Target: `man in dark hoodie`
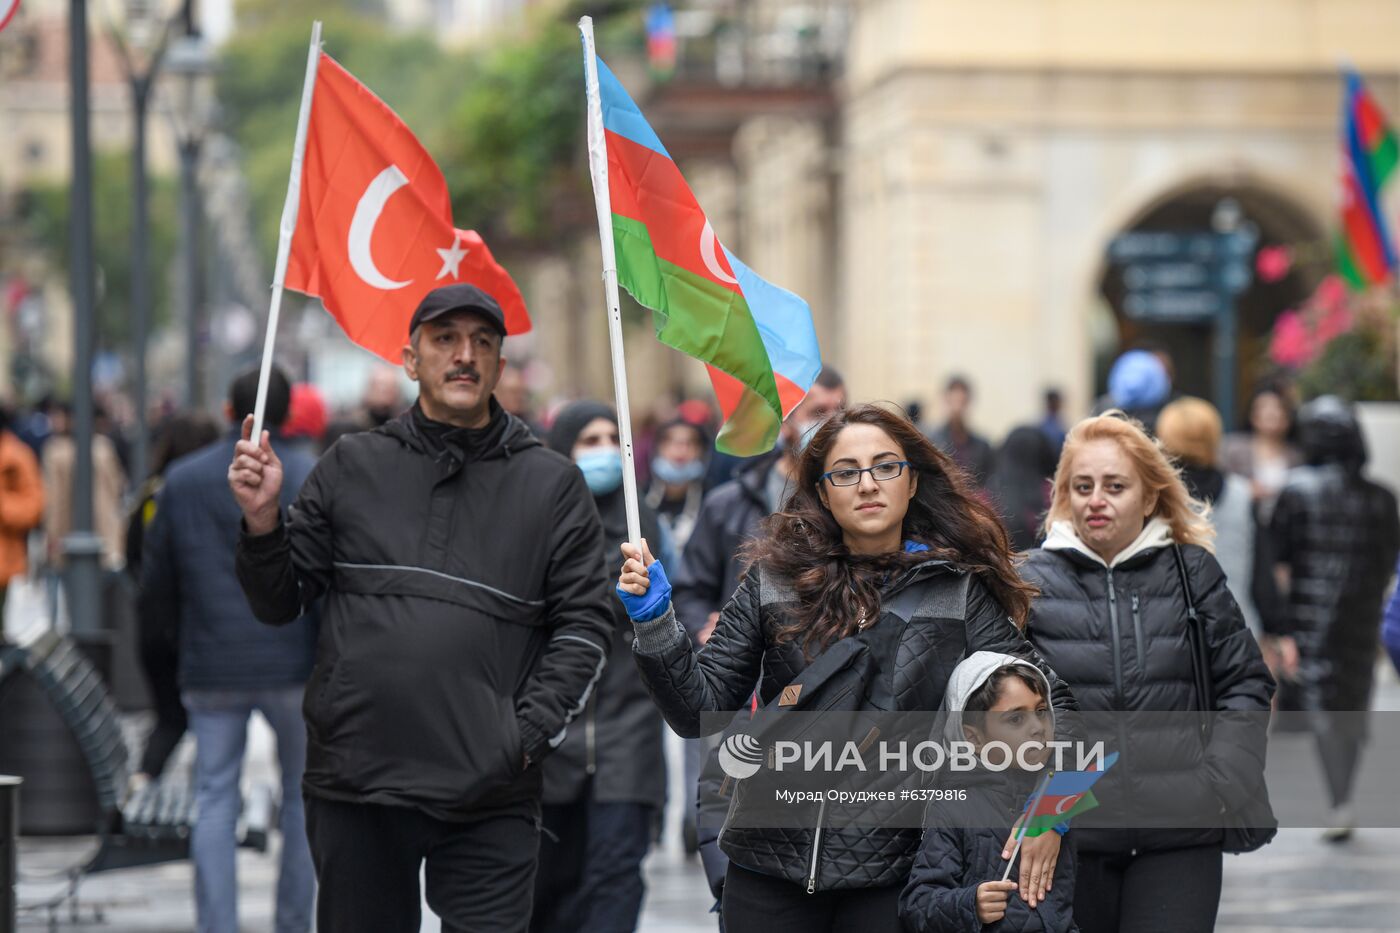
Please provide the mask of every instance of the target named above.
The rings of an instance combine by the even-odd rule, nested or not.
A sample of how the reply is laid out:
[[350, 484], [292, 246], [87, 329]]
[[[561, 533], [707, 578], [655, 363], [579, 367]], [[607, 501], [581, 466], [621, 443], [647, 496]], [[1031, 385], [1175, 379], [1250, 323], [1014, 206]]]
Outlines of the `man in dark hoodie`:
[[416, 405], [375, 430], [342, 437], [320, 460], [284, 517], [277, 503], [283, 468], [264, 436], [254, 443], [248, 418], [228, 476], [244, 517], [236, 570], [254, 613], [266, 624], [288, 624], [324, 595], [322, 625], [304, 706], [309, 738], [305, 779], [307, 829], [318, 880], [317, 927], [334, 933], [410, 933], [420, 926], [419, 875], [426, 861], [426, 900], [448, 931], [523, 931], [528, 927], [539, 839], [541, 759], [559, 744], [602, 674], [611, 638], [612, 618], [599, 515], [581, 473], [570, 460], [546, 448], [490, 395], [503, 369], [504, 316], [496, 300], [471, 285], [452, 285], [429, 292], [413, 315], [403, 356], [406, 373], [421, 386]]
[[[532, 930], [542, 933], [631, 933], [636, 927], [645, 891], [642, 866], [659, 812], [665, 801], [666, 779], [661, 716], [649, 695], [632, 658], [633, 627], [620, 604], [612, 606], [613, 629], [608, 666], [574, 729], [544, 764], [544, 827]], [[613, 407], [594, 401], [576, 401], [557, 415], [547, 438], [550, 448], [576, 462], [592, 495], [604, 528], [603, 558], [615, 562], [621, 544], [628, 540], [619, 429]], [[640, 532], [648, 541], [661, 540], [655, 514], [644, 502], [640, 504]]]
[[1293, 470], [1274, 508], [1269, 533], [1278, 591], [1268, 601], [1274, 605], [1262, 616], [1282, 622], [1286, 631], [1276, 633], [1296, 643], [1297, 674], [1281, 684], [1280, 709], [1301, 708], [1313, 715], [1319, 752], [1333, 808], [1325, 838], [1333, 842], [1348, 839], [1356, 823], [1351, 807], [1352, 783], [1364, 740], [1364, 711], [1369, 709], [1384, 594], [1400, 551], [1400, 521], [1395, 494], [1360, 475], [1368, 455], [1360, 428], [1349, 405], [1334, 396], [1323, 396], [1305, 405], [1298, 413], [1298, 429], [1306, 465]]

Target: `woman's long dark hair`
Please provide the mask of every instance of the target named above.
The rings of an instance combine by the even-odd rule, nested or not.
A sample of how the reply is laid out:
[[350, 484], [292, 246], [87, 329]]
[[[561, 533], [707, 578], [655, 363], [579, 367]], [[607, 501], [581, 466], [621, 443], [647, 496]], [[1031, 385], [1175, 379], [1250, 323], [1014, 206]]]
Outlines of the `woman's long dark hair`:
[[[976, 496], [968, 476], [904, 417], [876, 404], [863, 404], [833, 413], [818, 429], [798, 461], [794, 489], [781, 510], [764, 520], [761, 534], [745, 548], [745, 557], [792, 590], [797, 598], [788, 623], [777, 629], [776, 641], [798, 641], [809, 656], [854, 631], [860, 609], [871, 619], [878, 618], [880, 584], [885, 576], [932, 558], [947, 560], [977, 574], [1019, 627], [1024, 627], [1035, 591], [1016, 572], [1007, 533], [994, 511]], [[841, 431], [851, 424], [869, 424], [882, 430], [898, 444], [919, 480], [903, 524], [903, 538], [928, 545], [927, 552], [869, 556], [852, 554], [845, 544], [841, 528], [819, 497], [818, 487], [827, 456]]]

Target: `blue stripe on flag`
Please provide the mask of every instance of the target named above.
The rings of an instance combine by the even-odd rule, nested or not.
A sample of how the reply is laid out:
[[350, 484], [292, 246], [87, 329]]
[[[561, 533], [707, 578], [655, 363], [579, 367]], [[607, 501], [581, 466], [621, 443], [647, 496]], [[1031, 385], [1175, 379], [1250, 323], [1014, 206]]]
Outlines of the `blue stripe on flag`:
[[595, 56], [597, 68], [604, 128], [671, 159], [669, 154], [628, 93], [599, 56]]
[[807, 391], [815, 381], [822, 367], [819, 346], [809, 305], [797, 295], [769, 282], [754, 272], [725, 248], [725, 254], [748, 304], [759, 331], [773, 370]]

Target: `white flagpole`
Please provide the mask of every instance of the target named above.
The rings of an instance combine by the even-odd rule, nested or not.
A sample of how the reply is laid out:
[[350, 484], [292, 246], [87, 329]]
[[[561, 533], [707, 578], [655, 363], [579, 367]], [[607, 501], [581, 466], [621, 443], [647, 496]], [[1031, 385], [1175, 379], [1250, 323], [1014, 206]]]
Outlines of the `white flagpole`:
[[615, 249], [612, 226], [607, 160], [592, 19], [585, 15], [579, 22], [584, 48], [587, 103], [587, 138], [591, 176], [598, 216], [603, 262], [603, 279], [608, 310], [609, 332], [619, 431], [623, 454], [623, 479], [629, 541], [635, 545], [641, 537], [630, 415], [621, 324]]
[[306, 140], [321, 46], [321, 21], [313, 22], [307, 65], [294, 144], [288, 190], [280, 222], [279, 241], [255, 407], [253, 430], [251, 438], [254, 444], [260, 444], [265, 412], [268, 381], [272, 365], [286, 270], [288, 263], [293, 234], [297, 224]]
[[1003, 882], [1007, 881], [1020, 849], [1030, 822], [1034, 815], [1049, 785], [1053, 772], [1049, 772], [1042, 780], [1021, 822], [1021, 827], [1016, 840], [1014, 848], [1009, 858], [1002, 878]]

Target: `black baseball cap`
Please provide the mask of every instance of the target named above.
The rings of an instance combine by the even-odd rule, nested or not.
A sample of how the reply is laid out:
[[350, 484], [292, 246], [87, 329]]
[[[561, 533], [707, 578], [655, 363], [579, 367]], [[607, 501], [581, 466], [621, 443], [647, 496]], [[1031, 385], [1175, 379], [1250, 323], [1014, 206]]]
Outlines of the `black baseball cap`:
[[474, 285], [460, 283], [434, 289], [425, 296], [413, 314], [409, 326], [410, 334], [422, 324], [454, 312], [472, 312], [483, 316], [504, 337], [507, 333], [503, 311], [497, 301], [493, 297]]

